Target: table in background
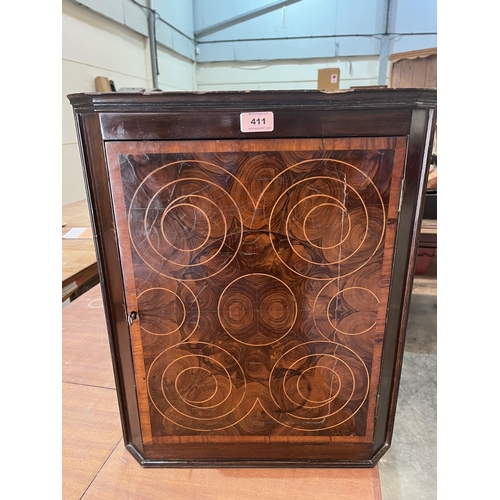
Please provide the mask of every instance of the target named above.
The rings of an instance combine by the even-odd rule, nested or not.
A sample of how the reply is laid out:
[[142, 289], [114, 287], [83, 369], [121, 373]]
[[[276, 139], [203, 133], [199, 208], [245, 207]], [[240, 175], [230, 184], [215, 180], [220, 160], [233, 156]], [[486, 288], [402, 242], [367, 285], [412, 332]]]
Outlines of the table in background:
[[96, 286], [63, 308], [62, 406], [63, 410], [63, 499], [116, 499], [181, 500], [188, 499], [289, 500], [313, 498], [317, 500], [334, 498], [338, 500], [381, 500], [380, 483], [378, 465], [371, 469], [242, 468], [222, 469], [143, 469], [124, 447], [100, 287]]
[[[72, 300], [92, 287], [99, 283], [98, 270], [93, 240], [90, 233], [89, 236], [72, 239], [62, 239], [62, 302], [68, 299]], [[63, 236], [73, 228], [91, 228], [88, 206], [86, 199], [62, 206], [62, 234]]]
[[[423, 219], [420, 233], [418, 250], [419, 254], [418, 259], [424, 259], [423, 266], [425, 270], [425, 274], [415, 274], [412, 292], [418, 294], [432, 295], [437, 296], [437, 264], [436, 260], [437, 238], [437, 219]], [[419, 262], [417, 259], [417, 270], [419, 266]], [[424, 255], [420, 256], [421, 251]]]
[[423, 219], [421, 227], [419, 243], [421, 245], [437, 248], [437, 219]]

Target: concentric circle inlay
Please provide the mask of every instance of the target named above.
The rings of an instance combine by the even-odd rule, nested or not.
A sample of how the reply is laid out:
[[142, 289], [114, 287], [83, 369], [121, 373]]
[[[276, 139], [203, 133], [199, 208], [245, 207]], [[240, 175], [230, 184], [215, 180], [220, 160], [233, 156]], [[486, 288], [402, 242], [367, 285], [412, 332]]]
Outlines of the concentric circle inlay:
[[254, 273], [234, 279], [224, 290], [220, 298], [218, 308], [218, 314], [221, 325], [230, 336], [237, 341], [250, 346], [260, 346], [269, 345], [283, 338], [293, 327], [297, 314], [297, 304], [292, 290], [281, 280], [273, 276], [261, 273]]

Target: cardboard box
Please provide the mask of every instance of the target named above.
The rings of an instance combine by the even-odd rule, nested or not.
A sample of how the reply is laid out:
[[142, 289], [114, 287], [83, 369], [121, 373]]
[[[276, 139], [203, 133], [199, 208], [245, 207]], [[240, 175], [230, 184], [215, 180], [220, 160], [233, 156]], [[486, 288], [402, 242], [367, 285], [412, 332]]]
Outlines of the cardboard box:
[[340, 68], [327, 68], [318, 70], [318, 89], [331, 90], [335, 90], [339, 89], [340, 73]]

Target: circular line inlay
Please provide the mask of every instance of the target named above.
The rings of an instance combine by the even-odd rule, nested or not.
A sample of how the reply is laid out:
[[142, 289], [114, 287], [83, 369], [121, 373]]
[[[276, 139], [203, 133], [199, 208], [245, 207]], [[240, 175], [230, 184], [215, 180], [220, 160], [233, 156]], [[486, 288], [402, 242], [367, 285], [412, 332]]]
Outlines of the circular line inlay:
[[235, 340], [245, 345], [256, 346], [270, 345], [287, 335], [293, 327], [297, 316], [297, 304], [292, 290], [281, 280], [273, 276], [261, 273], [255, 273], [240, 277], [234, 280], [224, 289], [219, 300], [218, 311], [219, 320], [225, 331]]
[[362, 287], [349, 287], [340, 291], [330, 299], [327, 307], [328, 315], [328, 323], [340, 333], [347, 335], [360, 335], [369, 331], [376, 325], [376, 320], [379, 301], [378, 297], [370, 290]]
[[183, 428], [199, 431], [208, 431], [233, 425], [237, 419], [234, 413], [241, 403], [245, 395], [246, 383], [244, 371], [236, 359], [227, 351], [215, 345], [203, 342], [198, 342], [194, 344], [181, 343], [164, 350], [154, 359], [147, 373], [147, 384], [150, 401], [162, 416], [171, 422]]

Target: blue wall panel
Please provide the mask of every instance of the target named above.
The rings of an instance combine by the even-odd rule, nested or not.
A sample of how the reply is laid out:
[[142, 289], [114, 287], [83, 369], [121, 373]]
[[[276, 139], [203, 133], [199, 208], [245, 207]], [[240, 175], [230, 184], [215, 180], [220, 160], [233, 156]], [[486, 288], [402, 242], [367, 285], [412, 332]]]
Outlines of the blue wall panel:
[[[428, 48], [436, 45], [436, 0], [302, 0], [242, 22], [235, 21], [231, 26], [197, 37], [197, 62], [222, 61], [251, 61], [327, 57], [380, 55], [381, 37], [385, 30], [387, 1], [391, 6], [388, 29], [390, 36], [390, 52]], [[194, 33], [221, 22], [271, 4], [274, 0], [193, 0]], [[422, 35], [409, 37], [398, 34], [413, 33]]]
[[223, 42], [215, 44], [202, 44], [198, 46], [197, 62], [233, 61], [261, 61], [291, 59], [305, 59], [350, 56], [378, 55], [380, 51], [380, 41], [373, 37], [345, 37], [339, 38], [331, 37], [326, 39], [292, 40], [259, 40], [239, 42]]
[[395, 14], [394, 33], [437, 33], [437, 27], [436, 0], [398, 0], [395, 4]]

